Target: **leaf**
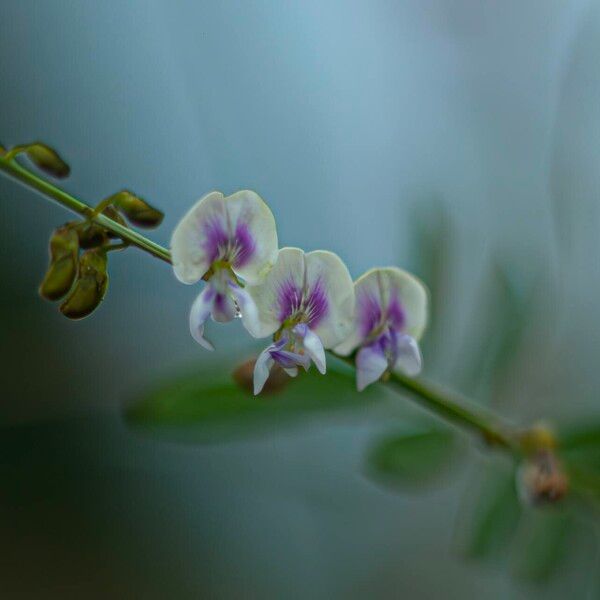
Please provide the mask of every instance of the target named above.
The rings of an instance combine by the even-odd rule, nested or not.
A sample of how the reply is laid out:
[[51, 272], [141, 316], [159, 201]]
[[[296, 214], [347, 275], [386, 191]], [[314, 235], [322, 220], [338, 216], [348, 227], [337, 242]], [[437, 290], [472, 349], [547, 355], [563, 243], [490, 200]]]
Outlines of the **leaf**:
[[566, 554], [568, 537], [573, 525], [572, 519], [565, 511], [549, 509], [545, 510], [533, 509], [529, 513], [522, 531], [517, 539], [514, 562], [514, 571], [516, 575], [523, 578], [537, 581], [547, 579], [560, 564]]
[[451, 431], [447, 430], [436, 429], [414, 433], [403, 433], [387, 435], [376, 442], [367, 455], [367, 469], [371, 477], [377, 481], [393, 487], [398, 487], [420, 485], [430, 482], [452, 461], [456, 449], [454, 436]]
[[560, 450], [568, 462], [573, 462], [577, 464], [584, 465], [600, 474], [600, 424], [595, 423], [591, 425], [585, 425], [574, 428], [561, 434], [559, 441]]
[[516, 491], [514, 473], [512, 469], [507, 472], [493, 471], [489, 473], [478, 498], [473, 517], [473, 521], [468, 527], [465, 548], [466, 556], [484, 558], [500, 553], [510, 544], [516, 531], [521, 514], [521, 506]]
[[60, 156], [54, 149], [40, 142], [32, 143], [23, 148], [30, 160], [39, 168], [45, 172], [57, 178], [66, 178], [70, 173], [70, 167]]
[[362, 407], [383, 393], [375, 387], [358, 394], [355, 387], [354, 371], [347, 366], [330, 360], [328, 364], [328, 372], [325, 377], [312, 368], [308, 373], [301, 373], [277, 394], [254, 396], [227, 376], [225, 368], [219, 369], [216, 375], [214, 369], [209, 369], [176, 379], [151, 391], [125, 411], [125, 422], [131, 427], [167, 436], [180, 438], [199, 443], [211, 442], [245, 436], [299, 421], [316, 415], [345, 409]]

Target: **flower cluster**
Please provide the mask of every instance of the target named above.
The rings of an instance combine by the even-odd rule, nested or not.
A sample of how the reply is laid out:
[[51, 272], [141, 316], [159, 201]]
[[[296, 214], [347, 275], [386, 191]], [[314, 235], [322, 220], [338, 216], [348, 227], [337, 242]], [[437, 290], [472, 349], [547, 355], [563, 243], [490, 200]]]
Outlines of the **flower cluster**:
[[270, 369], [277, 363], [293, 378], [301, 367], [307, 371], [313, 362], [321, 374], [326, 372], [325, 349], [331, 349], [344, 357], [356, 352], [357, 386], [359, 390], [380, 379], [386, 372], [395, 371], [411, 376], [420, 373], [422, 363], [418, 343], [427, 323], [427, 291], [423, 284], [411, 274], [394, 267], [372, 269], [353, 282], [348, 269], [340, 258], [332, 252], [319, 250], [306, 253], [298, 248], [286, 247], [279, 249], [274, 217], [265, 202], [253, 191], [241, 191], [227, 197], [219, 192], [209, 193], [196, 203], [175, 228], [171, 242], [173, 266], [177, 279], [189, 285], [204, 279], [206, 284], [193, 304], [190, 313], [190, 330], [195, 340], [207, 349], [215, 349], [204, 335], [205, 324], [209, 317], [218, 322], [227, 322], [239, 316], [247, 330], [255, 338], [272, 337], [272, 341], [259, 356], [254, 366], [254, 393], [259, 394], [269, 376]]

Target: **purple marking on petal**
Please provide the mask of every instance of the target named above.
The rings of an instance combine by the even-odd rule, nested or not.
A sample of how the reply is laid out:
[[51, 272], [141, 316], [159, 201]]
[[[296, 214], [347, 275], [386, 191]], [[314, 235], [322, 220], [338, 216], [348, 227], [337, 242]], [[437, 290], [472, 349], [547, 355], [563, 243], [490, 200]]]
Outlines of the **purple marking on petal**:
[[315, 283], [314, 287], [310, 291], [306, 300], [304, 312], [308, 318], [308, 326], [313, 330], [318, 324], [327, 314], [329, 307], [326, 291], [321, 279], [318, 279]]
[[382, 320], [382, 310], [378, 300], [374, 295], [368, 292], [364, 292], [358, 295], [358, 305], [357, 312], [359, 324], [359, 329], [362, 336], [366, 338], [370, 335], [372, 331], [380, 325]]
[[251, 259], [255, 249], [255, 242], [246, 223], [238, 223], [236, 228], [232, 245], [233, 263], [232, 262], [234, 268], [243, 266]]
[[208, 219], [203, 226], [203, 230], [205, 238], [202, 242], [203, 248], [211, 263], [223, 257], [223, 255], [227, 250], [229, 243], [229, 237], [223, 223], [219, 217], [215, 215]]
[[302, 290], [296, 286], [295, 282], [291, 279], [287, 279], [280, 284], [277, 295], [277, 303], [279, 307], [279, 313], [278, 317], [280, 322], [283, 322], [297, 312], [301, 305], [302, 301]]
[[306, 369], [310, 363], [310, 358], [306, 355], [284, 350], [276, 350], [274, 349], [270, 351], [270, 356], [284, 368], [292, 368], [298, 365], [302, 366]]
[[405, 323], [405, 313], [397, 294], [395, 292], [390, 299], [387, 309], [387, 321], [390, 326], [391, 327], [397, 330], [401, 330]]

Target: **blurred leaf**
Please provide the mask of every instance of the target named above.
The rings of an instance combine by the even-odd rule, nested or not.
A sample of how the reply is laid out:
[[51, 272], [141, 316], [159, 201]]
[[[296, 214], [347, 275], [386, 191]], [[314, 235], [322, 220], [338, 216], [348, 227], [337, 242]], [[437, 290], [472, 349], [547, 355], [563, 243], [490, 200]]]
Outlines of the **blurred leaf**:
[[523, 293], [510, 276], [510, 268], [496, 259], [493, 264], [487, 280], [484, 282], [478, 303], [481, 313], [473, 319], [473, 326], [468, 335], [472, 349], [461, 354], [464, 358], [463, 362], [462, 387], [469, 392], [477, 393], [479, 397], [492, 395], [494, 389], [502, 385], [513, 362], [517, 356], [534, 307], [534, 292]]
[[443, 312], [446, 307], [439, 299], [448, 297], [450, 281], [450, 269], [453, 258], [451, 245], [453, 237], [453, 231], [448, 213], [443, 202], [435, 200], [418, 205], [418, 209], [411, 216], [411, 237], [413, 262], [410, 266], [412, 271], [423, 280], [429, 289], [432, 302], [427, 334], [421, 343], [422, 349], [429, 365], [439, 359], [437, 349], [440, 345], [440, 337], [442, 333], [440, 326], [443, 320]]
[[381, 395], [382, 391], [375, 386], [359, 394], [355, 389], [354, 373], [348, 366], [329, 360], [327, 377], [313, 369], [307, 373], [302, 373], [280, 393], [254, 396], [234, 382], [227, 374], [226, 367], [216, 370], [212, 368], [174, 380], [150, 392], [125, 411], [126, 422], [130, 426], [169, 436], [181, 437], [198, 443], [219, 441], [271, 429], [319, 414], [344, 409], [361, 407]]
[[468, 531], [465, 550], [466, 556], [484, 558], [502, 552], [511, 542], [516, 531], [521, 514], [521, 507], [516, 490], [514, 473], [512, 469], [508, 472], [490, 471], [480, 493], [475, 510], [472, 523], [466, 527]]
[[376, 480], [387, 485], [394, 486], [420, 485], [429, 482], [453, 461], [455, 455], [456, 445], [453, 433], [448, 430], [435, 430], [387, 435], [376, 442], [369, 452], [367, 458], [368, 473]]
[[560, 448], [562, 454], [568, 462], [584, 465], [600, 474], [600, 424], [587, 425], [572, 429], [561, 434], [559, 442]]
[[30, 160], [39, 168], [45, 172], [57, 178], [64, 178], [68, 176], [70, 172], [70, 167], [60, 156], [54, 149], [40, 142], [36, 142], [25, 147], [25, 151]]
[[560, 564], [566, 553], [568, 536], [573, 527], [573, 521], [566, 511], [553, 509], [539, 510], [531, 509], [528, 513], [523, 529], [520, 533], [515, 544], [514, 567], [515, 574], [520, 577], [533, 580], [543, 580], [549, 577]]

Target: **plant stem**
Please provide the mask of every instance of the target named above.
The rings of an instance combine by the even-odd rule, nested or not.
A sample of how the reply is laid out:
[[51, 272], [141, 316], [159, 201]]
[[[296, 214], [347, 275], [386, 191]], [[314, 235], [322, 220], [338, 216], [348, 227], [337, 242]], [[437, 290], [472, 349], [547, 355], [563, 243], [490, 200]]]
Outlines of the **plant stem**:
[[[508, 433], [508, 427], [502, 425], [496, 416], [469, 405], [467, 400], [446, 390], [423, 381], [402, 376], [392, 373], [387, 383], [391, 387], [407, 392], [418, 400], [420, 404], [440, 417], [470, 431], [478, 433], [489, 444], [513, 452], [518, 451], [517, 437]], [[14, 159], [7, 158], [0, 155], [0, 170], [29, 187], [52, 199], [66, 208], [94, 222], [115, 234], [126, 244], [130, 244], [170, 264], [171, 256], [169, 250], [155, 243], [135, 231], [125, 227], [102, 214], [97, 214], [92, 207], [20, 166]], [[346, 361], [354, 367], [353, 359], [339, 357]]]
[[168, 263], [171, 262], [170, 252], [165, 248], [155, 243], [137, 232], [122, 225], [102, 214], [95, 214], [94, 209], [85, 203], [52, 184], [32, 173], [18, 164], [15, 160], [0, 156], [0, 169], [22, 183], [52, 199], [68, 209], [96, 223], [125, 241]]

